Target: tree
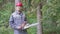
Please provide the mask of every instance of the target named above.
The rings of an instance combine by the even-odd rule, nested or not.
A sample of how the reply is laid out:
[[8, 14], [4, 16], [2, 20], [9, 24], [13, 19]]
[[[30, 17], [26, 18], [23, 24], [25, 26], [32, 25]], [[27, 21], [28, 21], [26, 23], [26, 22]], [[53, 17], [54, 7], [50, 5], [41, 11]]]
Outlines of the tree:
[[39, 23], [37, 26], [37, 34], [42, 34], [42, 19], [41, 21], [42, 17], [42, 10], [41, 12], [42, 7], [42, 3], [41, 1], [37, 8], [37, 23]]
[[15, 7], [17, 3], [22, 1], [20, 0], [15, 0]]

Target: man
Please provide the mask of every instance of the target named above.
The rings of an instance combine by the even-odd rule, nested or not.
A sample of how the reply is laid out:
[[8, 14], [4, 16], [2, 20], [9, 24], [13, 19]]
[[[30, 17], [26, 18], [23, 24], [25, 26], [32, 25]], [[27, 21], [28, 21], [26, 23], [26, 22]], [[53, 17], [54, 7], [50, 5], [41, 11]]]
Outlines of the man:
[[23, 4], [20, 2], [21, 3], [17, 3], [16, 6], [15, 13], [14, 11], [10, 17], [9, 22], [10, 26], [14, 29], [14, 34], [27, 34], [27, 30], [25, 29], [23, 29], [26, 24], [26, 20], [25, 15], [22, 11]]

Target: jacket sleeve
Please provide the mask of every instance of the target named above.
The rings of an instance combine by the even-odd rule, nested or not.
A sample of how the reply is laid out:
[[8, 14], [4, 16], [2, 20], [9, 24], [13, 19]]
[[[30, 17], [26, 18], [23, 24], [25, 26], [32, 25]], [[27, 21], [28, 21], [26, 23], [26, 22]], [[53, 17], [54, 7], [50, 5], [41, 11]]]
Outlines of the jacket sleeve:
[[25, 23], [27, 24], [27, 18], [25, 14], [24, 16], [24, 20], [23, 18], [24, 22]]
[[27, 21], [27, 18], [25, 14], [24, 15], [24, 21]]
[[24, 21], [27, 21], [27, 17], [25, 15]]
[[14, 29], [17, 29], [16, 24], [15, 26], [13, 15], [11, 15], [9, 21], [9, 26]]

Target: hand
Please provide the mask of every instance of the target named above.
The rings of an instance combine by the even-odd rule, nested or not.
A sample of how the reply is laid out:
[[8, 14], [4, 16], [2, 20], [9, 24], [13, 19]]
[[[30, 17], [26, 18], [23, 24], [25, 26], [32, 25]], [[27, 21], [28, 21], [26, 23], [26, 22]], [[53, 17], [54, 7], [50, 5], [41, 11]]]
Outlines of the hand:
[[20, 26], [22, 26], [22, 28], [24, 28], [26, 24], [24, 23]]
[[22, 26], [21, 26], [19, 27], [18, 28], [18, 29], [22, 29]]

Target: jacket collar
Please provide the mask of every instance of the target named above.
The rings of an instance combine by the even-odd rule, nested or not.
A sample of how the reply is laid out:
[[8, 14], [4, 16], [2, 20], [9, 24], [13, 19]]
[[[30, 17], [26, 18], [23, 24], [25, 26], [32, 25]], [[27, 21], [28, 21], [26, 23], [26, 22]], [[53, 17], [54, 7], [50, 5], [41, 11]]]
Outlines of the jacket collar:
[[19, 13], [16, 9], [15, 11], [17, 15], [18, 13], [19, 15], [24, 14], [22, 12], [19, 14]]

